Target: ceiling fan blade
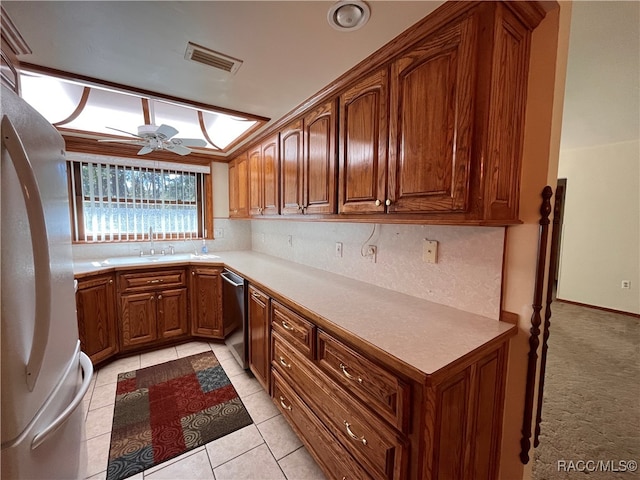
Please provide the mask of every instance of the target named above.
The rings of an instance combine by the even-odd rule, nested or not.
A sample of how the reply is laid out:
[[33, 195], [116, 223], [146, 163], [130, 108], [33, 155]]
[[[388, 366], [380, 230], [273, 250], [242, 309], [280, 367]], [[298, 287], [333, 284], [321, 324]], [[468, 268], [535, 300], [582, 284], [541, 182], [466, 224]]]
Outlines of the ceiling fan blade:
[[141, 138], [138, 134], [133, 133], [122, 130], [115, 128], [106, 126], [105, 129], [106, 128], [123, 133], [136, 137]]
[[145, 145], [146, 142], [136, 139], [127, 140], [119, 139], [98, 139], [97, 142], [116, 143], [132, 144], [137, 145]]
[[192, 152], [191, 151], [190, 149], [184, 146], [180, 145], [167, 144], [165, 147], [166, 150], [176, 153], [183, 156], [188, 154]]
[[177, 134], [178, 130], [173, 127], [170, 126], [165, 124], [162, 124], [156, 129], [155, 134], [157, 137], [163, 140], [167, 140], [171, 138]]
[[148, 146], [144, 146], [142, 149], [137, 152], [137, 155], [142, 155], [153, 152], [154, 150], [154, 149]]
[[169, 141], [174, 145], [181, 145], [187, 147], [206, 147], [207, 143], [205, 140], [196, 138], [174, 138]]

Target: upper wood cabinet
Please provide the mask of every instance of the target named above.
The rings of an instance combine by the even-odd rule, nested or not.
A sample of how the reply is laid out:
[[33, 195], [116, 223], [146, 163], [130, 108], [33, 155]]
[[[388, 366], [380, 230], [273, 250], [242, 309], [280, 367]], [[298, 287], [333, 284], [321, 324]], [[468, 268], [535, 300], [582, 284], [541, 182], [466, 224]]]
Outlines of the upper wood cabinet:
[[304, 131], [303, 196], [303, 210], [305, 214], [327, 214], [336, 213], [336, 162], [335, 139], [336, 135], [335, 102], [330, 101], [309, 112], [303, 119]]
[[[340, 214], [342, 219], [378, 222], [491, 225], [518, 224], [519, 193], [529, 57], [530, 34], [552, 6], [543, 2], [506, 2], [448, 2], [337, 80], [281, 122], [285, 127], [281, 128], [282, 180], [281, 214], [285, 215], [314, 214], [323, 215]], [[270, 181], [260, 177], [258, 166], [265, 153], [265, 143], [248, 153], [256, 172], [250, 174], [250, 187], [255, 198], [273, 198], [265, 190]], [[264, 216], [267, 206], [252, 200], [252, 214]], [[336, 175], [334, 160], [337, 140], [338, 171]], [[336, 112], [340, 125], [335, 133]]]
[[339, 147], [339, 213], [373, 213], [385, 211], [387, 171], [388, 113], [388, 69], [383, 69], [357, 83], [341, 95], [339, 99], [340, 110]]
[[336, 213], [336, 191], [335, 112], [334, 102], [327, 102], [281, 130], [280, 135], [281, 171], [282, 215], [319, 214], [327, 214]]
[[303, 139], [302, 121], [298, 119], [280, 131], [281, 174], [281, 215], [294, 215], [303, 213]]
[[232, 218], [246, 218], [248, 214], [248, 153], [246, 152], [229, 163], [229, 216]]
[[249, 151], [249, 214], [254, 216], [258, 215], [275, 215], [279, 214], [280, 204], [280, 194], [279, 175], [280, 171], [279, 158], [279, 148], [278, 141], [279, 135], [275, 134], [264, 141]]
[[389, 164], [387, 197], [385, 201], [388, 212], [425, 213], [442, 212], [466, 212], [469, 208], [469, 179], [471, 168], [471, 147], [473, 120], [473, 89], [475, 82], [475, 33], [473, 18], [467, 18], [424, 42], [392, 64], [390, 85]]

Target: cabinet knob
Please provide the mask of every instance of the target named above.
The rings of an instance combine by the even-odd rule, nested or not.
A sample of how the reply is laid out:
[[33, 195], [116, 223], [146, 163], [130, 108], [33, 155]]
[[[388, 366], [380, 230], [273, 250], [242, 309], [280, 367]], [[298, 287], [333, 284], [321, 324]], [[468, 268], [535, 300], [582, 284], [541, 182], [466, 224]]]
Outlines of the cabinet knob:
[[281, 323], [282, 327], [286, 330], [291, 331], [295, 331], [295, 328], [290, 325], [286, 321], [282, 320]]
[[392, 203], [393, 202], [389, 199], [388, 198], [385, 202], [386, 207], [387, 206], [390, 206]]
[[346, 428], [347, 434], [354, 440], [360, 442], [364, 445], [367, 445], [368, 442], [364, 436], [359, 436], [353, 433], [350, 427], [351, 427], [350, 423], [349, 423], [345, 420], [343, 422]]
[[345, 377], [351, 380], [357, 381], [358, 383], [362, 383], [363, 381], [361, 377], [356, 377], [349, 373], [346, 366], [342, 363], [339, 364], [340, 368]]
[[380, 206], [382, 202], [378, 199], [375, 201], [375, 205], [377, 206]]
[[108, 283], [111, 284], [113, 284], [113, 279], [110, 279]]
[[282, 396], [279, 397], [281, 407], [289, 411], [293, 410], [292, 409], [291, 405], [286, 405], [285, 402], [285, 398]]
[[161, 300], [162, 299], [162, 295], [160, 293], [157, 297], [158, 300]]
[[191, 274], [193, 276], [195, 276], [195, 271], [192, 271]]
[[284, 357], [280, 356], [279, 359], [279, 363], [284, 367], [288, 369], [291, 369], [291, 364], [286, 362], [286, 360]]

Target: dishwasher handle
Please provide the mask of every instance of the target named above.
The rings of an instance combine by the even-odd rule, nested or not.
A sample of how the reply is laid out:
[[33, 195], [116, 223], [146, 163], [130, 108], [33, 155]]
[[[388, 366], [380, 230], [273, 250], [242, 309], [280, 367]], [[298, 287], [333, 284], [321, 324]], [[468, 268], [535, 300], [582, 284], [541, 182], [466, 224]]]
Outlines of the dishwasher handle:
[[227, 282], [234, 286], [235, 287], [240, 287], [245, 286], [243, 282], [236, 283], [231, 277], [232, 273], [224, 271], [226, 272], [221, 273], [222, 278]]

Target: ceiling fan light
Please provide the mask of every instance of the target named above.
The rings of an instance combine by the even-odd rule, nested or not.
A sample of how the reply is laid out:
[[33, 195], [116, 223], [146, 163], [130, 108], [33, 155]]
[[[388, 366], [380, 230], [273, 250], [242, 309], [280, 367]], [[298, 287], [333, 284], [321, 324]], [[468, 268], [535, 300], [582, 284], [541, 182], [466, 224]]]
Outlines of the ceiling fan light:
[[356, 0], [350, 1], [339, 1], [330, 8], [327, 16], [328, 22], [334, 29], [342, 31], [351, 31], [359, 29], [367, 23], [370, 16], [370, 8], [364, 1]]

